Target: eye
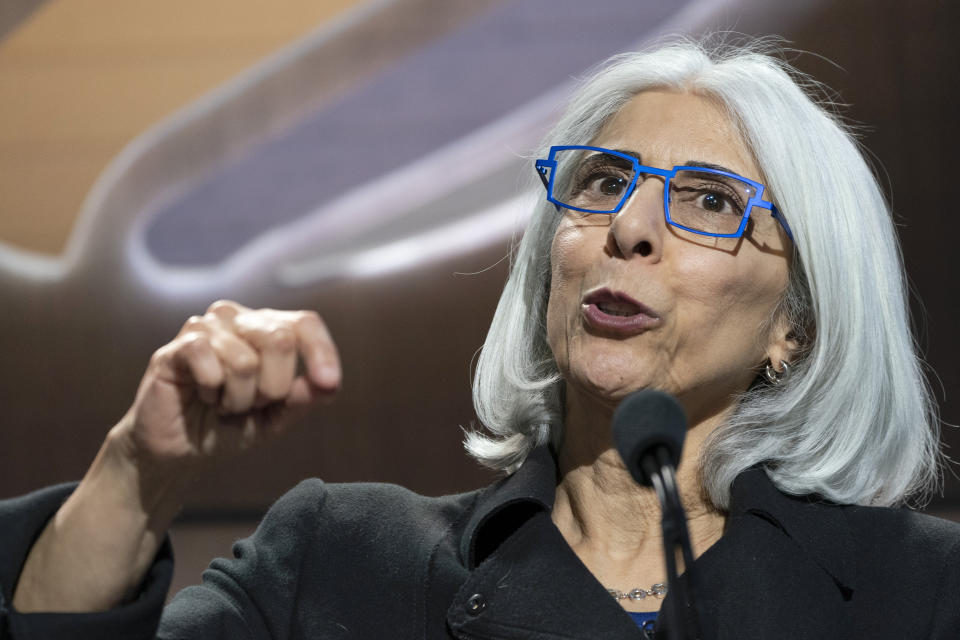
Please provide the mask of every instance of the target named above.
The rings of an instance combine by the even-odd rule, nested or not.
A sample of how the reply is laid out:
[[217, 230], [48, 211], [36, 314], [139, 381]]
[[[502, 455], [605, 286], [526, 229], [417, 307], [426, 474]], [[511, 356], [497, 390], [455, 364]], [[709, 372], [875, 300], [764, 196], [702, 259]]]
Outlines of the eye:
[[630, 187], [633, 174], [633, 165], [629, 160], [604, 153], [596, 153], [580, 159], [576, 156], [558, 156], [558, 167], [563, 171], [559, 163], [576, 161], [575, 168], [570, 179], [566, 181], [560, 181], [560, 200], [581, 209], [603, 213], [610, 212], [624, 198]]
[[597, 191], [601, 194], [608, 196], [616, 196], [622, 194], [629, 182], [622, 176], [612, 175], [596, 176], [596, 174], [588, 179], [588, 189]]
[[704, 192], [698, 199], [698, 205], [706, 211], [717, 213], [734, 213], [739, 214], [739, 207], [726, 195], [716, 192]]

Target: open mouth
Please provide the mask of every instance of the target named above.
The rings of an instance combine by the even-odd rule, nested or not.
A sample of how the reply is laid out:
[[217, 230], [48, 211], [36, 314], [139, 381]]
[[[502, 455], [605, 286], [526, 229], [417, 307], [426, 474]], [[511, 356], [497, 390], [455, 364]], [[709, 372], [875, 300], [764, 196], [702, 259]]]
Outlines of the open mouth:
[[605, 314], [619, 316], [631, 316], [636, 315], [642, 312], [640, 308], [632, 304], [619, 301], [605, 301], [596, 303], [597, 308]]
[[583, 299], [581, 307], [584, 320], [588, 326], [602, 333], [622, 337], [635, 335], [656, 327], [660, 322], [660, 316], [653, 310], [624, 293], [603, 288], [590, 293]]
[[607, 315], [625, 317], [640, 315], [644, 315], [654, 318], [659, 318], [658, 314], [648, 307], [623, 292], [615, 292], [604, 288], [592, 292], [583, 299], [583, 304], [596, 306], [600, 311]]

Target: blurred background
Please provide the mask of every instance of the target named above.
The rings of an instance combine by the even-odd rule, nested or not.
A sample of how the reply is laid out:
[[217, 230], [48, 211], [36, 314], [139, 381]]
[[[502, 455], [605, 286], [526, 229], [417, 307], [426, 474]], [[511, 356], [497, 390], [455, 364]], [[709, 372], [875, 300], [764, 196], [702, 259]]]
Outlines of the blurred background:
[[[335, 406], [316, 412], [292, 433], [245, 456], [223, 463], [199, 481], [173, 532], [178, 562], [174, 588], [198, 581], [203, 565], [253, 528], [268, 504], [301, 479], [393, 481], [432, 495], [473, 489], [494, 478], [461, 453], [462, 430], [475, 425], [470, 399], [470, 363], [482, 342], [506, 274], [505, 255], [529, 208], [530, 153], [577, 78], [609, 56], [675, 33], [695, 35], [718, 30], [786, 38], [793, 64], [833, 88], [858, 131], [894, 207], [912, 286], [917, 335], [946, 424], [960, 423], [955, 391], [960, 381], [955, 239], [960, 230], [953, 179], [958, 175], [959, 4], [938, 0], [812, 0], [289, 0], [278, 4], [246, 0], [111, 1], [5, 0], [0, 4], [0, 305], [0, 498], [82, 476], [107, 430], [127, 409], [151, 352], [174, 336], [184, 319], [222, 297], [255, 307], [312, 308], [322, 313], [338, 343], [345, 366], [345, 389]], [[929, 510], [960, 521], [960, 483], [952, 469]], [[956, 427], [944, 426], [948, 454], [960, 445]]]

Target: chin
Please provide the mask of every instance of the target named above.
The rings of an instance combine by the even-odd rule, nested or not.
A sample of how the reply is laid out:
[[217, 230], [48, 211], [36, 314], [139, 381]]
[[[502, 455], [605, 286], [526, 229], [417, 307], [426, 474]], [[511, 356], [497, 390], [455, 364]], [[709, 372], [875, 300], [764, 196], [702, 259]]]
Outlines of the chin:
[[573, 349], [567, 364], [571, 380], [576, 380], [585, 387], [607, 396], [621, 398], [628, 393], [639, 388], [644, 388], [656, 383], [651, 374], [657, 368], [650, 365], [652, 358], [647, 354], [639, 354], [634, 350], [625, 349], [623, 344], [590, 345], [590, 349]]
[[633, 391], [650, 386], [649, 381], [624, 377], [608, 370], [608, 372], [572, 371], [571, 376], [567, 377], [569, 387], [582, 395], [588, 396], [595, 401], [613, 408], [627, 395]]

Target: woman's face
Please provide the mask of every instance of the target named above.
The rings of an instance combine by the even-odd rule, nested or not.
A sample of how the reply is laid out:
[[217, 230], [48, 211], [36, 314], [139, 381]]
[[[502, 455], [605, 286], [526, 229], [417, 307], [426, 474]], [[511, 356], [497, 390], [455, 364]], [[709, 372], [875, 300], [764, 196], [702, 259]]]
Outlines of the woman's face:
[[[788, 241], [767, 211], [755, 209], [742, 239], [703, 237], [666, 224], [663, 212], [663, 181], [652, 176], [639, 184], [618, 215], [586, 214], [564, 210], [551, 247], [552, 278], [547, 317], [548, 341], [570, 392], [584, 394], [611, 406], [632, 390], [655, 387], [677, 395], [694, 424], [729, 407], [732, 395], [744, 391], [767, 361], [789, 360], [785, 322], [771, 318], [788, 282]], [[701, 162], [719, 166], [762, 183], [760, 171], [725, 113], [711, 101], [688, 93], [649, 90], [634, 97], [601, 131], [591, 145], [630, 152], [643, 164], [664, 169]], [[634, 317], [611, 319], [619, 313]]]

